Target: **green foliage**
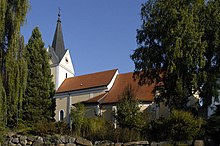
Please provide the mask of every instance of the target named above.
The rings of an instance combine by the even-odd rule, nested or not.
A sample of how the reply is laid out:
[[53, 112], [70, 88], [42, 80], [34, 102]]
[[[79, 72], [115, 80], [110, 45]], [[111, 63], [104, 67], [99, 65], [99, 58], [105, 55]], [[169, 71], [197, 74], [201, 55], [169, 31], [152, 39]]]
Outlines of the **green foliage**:
[[213, 1], [208, 1], [205, 11], [205, 20], [204, 27], [205, 25], [204, 32], [205, 32], [204, 37], [207, 43], [207, 46], [205, 54], [206, 62], [204, 69], [206, 70], [207, 74], [207, 80], [203, 81], [204, 85], [202, 87], [201, 97], [203, 97], [204, 101], [204, 106], [206, 106], [210, 104], [212, 100], [212, 97], [218, 97], [218, 92], [219, 86], [217, 82], [216, 81], [219, 76], [220, 67], [219, 64], [219, 58], [220, 52], [219, 54], [220, 40], [220, 2], [217, 0], [211, 0]]
[[204, 125], [204, 121], [202, 119], [194, 117], [191, 113], [183, 111], [179, 111], [175, 110], [173, 111], [172, 112], [170, 118], [166, 119], [163, 118], [151, 121], [148, 125], [147, 124], [143, 130], [143, 132], [144, 136], [151, 141], [163, 141], [167, 140], [178, 141], [191, 140], [198, 137], [199, 135], [201, 138], [201, 134], [204, 134], [204, 130], [202, 126]]
[[29, 0], [18, 0], [14, 1], [2, 0], [0, 2], [0, 20], [1, 18], [0, 27], [0, 66], [1, 84], [3, 81], [3, 86], [1, 85], [1, 98], [2, 108], [4, 108], [1, 119], [0, 123], [4, 122], [3, 123], [8, 126], [12, 127], [16, 126], [16, 120], [18, 116], [20, 116], [21, 107], [23, 95], [26, 87], [26, 78], [27, 73], [26, 62], [23, 57], [25, 51], [23, 43], [24, 43], [23, 38], [20, 37], [20, 26], [24, 23], [27, 12], [29, 8]]
[[72, 127], [73, 133], [77, 136], [82, 136], [90, 139], [91, 140], [103, 140], [106, 136], [107, 132], [108, 124], [104, 119], [100, 118], [86, 118], [85, 115], [85, 108], [83, 104], [79, 103], [78, 102], [75, 106], [75, 109], [72, 109], [71, 114]]
[[199, 133], [201, 128], [204, 121], [200, 118], [195, 118], [191, 113], [183, 111], [179, 111], [173, 110], [175, 111], [172, 111], [171, 115], [168, 121], [169, 126], [169, 130], [170, 138], [175, 141], [187, 140], [191, 140], [196, 137]]
[[217, 109], [214, 115], [209, 118], [211, 119], [208, 119], [206, 128], [206, 132], [207, 136], [209, 136], [211, 139], [216, 140], [214, 141], [218, 144], [220, 144], [220, 138], [219, 140], [220, 134], [220, 123], [219, 125], [220, 121], [220, 104], [217, 108]]
[[55, 123], [56, 133], [59, 134], [64, 135], [69, 133], [70, 132], [69, 125], [67, 123], [63, 122], [59, 122], [61, 121]]
[[4, 127], [6, 123], [6, 96], [5, 89], [4, 88], [1, 73], [0, 75], [0, 127]]
[[107, 121], [102, 118], [96, 117], [98, 118], [90, 118], [92, 119], [87, 118], [85, 124], [85, 126], [84, 124], [82, 128], [83, 132], [82, 130], [84, 136], [89, 139], [93, 141], [102, 140], [106, 140], [106, 139], [108, 132], [109, 123], [107, 123]]
[[86, 123], [85, 112], [85, 108], [83, 104], [79, 103], [78, 102], [75, 106], [75, 107], [76, 108], [71, 110], [71, 116], [70, 114], [71, 118], [73, 131], [74, 131], [76, 135], [81, 135], [82, 129], [83, 127], [82, 126]]
[[151, 141], [164, 141], [168, 139], [169, 138], [168, 129], [168, 120], [163, 118], [155, 120], [154, 120], [149, 123], [147, 123], [143, 129], [143, 131], [142, 132], [145, 137], [146, 138], [150, 140]]
[[142, 22], [142, 26], [137, 32], [137, 39], [138, 47], [131, 56], [131, 57], [135, 64], [135, 70], [140, 80], [140, 84], [156, 82], [163, 82], [163, 84], [155, 89], [160, 91], [160, 95], [158, 96], [156, 101], [164, 101], [170, 108], [181, 109], [187, 109], [188, 96], [189, 97], [194, 94], [194, 91], [200, 91], [201, 95], [205, 100], [217, 95], [216, 92], [218, 87], [216, 82], [219, 72], [219, 52], [218, 50], [220, 45], [219, 32], [220, 21], [219, 16], [220, 16], [219, 1], [215, 0], [206, 2], [203, 0], [196, 0], [182, 1], [172, 0], [168, 1], [160, 0], [150, 0], [143, 4], [141, 10]]
[[125, 142], [136, 141], [140, 141], [141, 139], [140, 131], [135, 129], [121, 128], [123, 129], [119, 129], [120, 134], [119, 141]]
[[54, 89], [54, 85], [52, 81], [52, 77], [50, 69], [48, 52], [47, 54], [45, 47], [44, 49], [44, 44], [41, 37], [41, 34], [38, 28], [35, 28], [32, 33], [31, 38], [30, 38], [26, 47], [27, 51], [26, 56], [25, 56], [28, 63], [28, 70], [27, 87], [24, 98], [23, 103], [23, 120], [25, 120], [27, 124], [32, 124], [37, 123], [40, 121], [48, 121], [53, 120], [55, 108], [55, 100], [53, 99]]
[[220, 134], [220, 123], [219, 125], [220, 121], [220, 116], [215, 116], [211, 117], [208, 121], [206, 129], [206, 134], [211, 138], [217, 142], [217, 144], [220, 144], [220, 138], [219, 140]]
[[144, 124], [143, 115], [143, 114], [140, 110], [138, 101], [135, 98], [135, 96], [134, 91], [133, 91], [131, 86], [128, 86], [124, 91], [122, 95], [118, 98], [120, 98], [120, 101], [117, 106], [117, 113], [116, 118], [118, 123], [120, 127], [125, 128], [140, 130]]

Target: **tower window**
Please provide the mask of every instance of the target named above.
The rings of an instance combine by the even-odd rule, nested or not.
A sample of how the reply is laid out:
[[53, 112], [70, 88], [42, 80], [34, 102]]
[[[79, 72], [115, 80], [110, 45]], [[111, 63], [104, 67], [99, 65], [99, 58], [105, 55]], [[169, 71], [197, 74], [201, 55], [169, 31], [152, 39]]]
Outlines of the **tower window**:
[[66, 74], [66, 79], [68, 76], [66, 72]]

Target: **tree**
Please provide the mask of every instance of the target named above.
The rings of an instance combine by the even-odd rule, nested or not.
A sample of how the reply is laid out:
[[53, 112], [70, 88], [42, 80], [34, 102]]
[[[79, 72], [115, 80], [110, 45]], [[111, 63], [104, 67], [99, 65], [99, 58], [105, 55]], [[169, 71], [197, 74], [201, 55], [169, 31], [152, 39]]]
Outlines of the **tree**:
[[1, 18], [0, 27], [0, 63], [1, 75], [3, 83], [3, 87], [2, 92], [3, 90], [5, 95], [4, 102], [2, 102], [4, 109], [4, 114], [8, 116], [3, 118], [7, 126], [15, 126], [18, 118], [19, 112], [19, 108], [21, 107], [23, 92], [25, 90], [26, 82], [26, 63], [22, 55], [24, 47], [22, 46], [23, 42], [20, 36], [20, 26], [24, 23], [25, 19], [29, 6], [29, 0], [18, 0], [14, 1], [4, 0], [0, 0], [0, 20]]
[[[156, 100], [165, 102], [170, 108], [181, 109], [187, 109], [188, 98], [193, 95], [196, 91], [200, 91], [204, 98], [208, 98], [216, 95], [216, 88], [213, 88], [210, 92], [210, 85], [216, 84], [216, 79], [219, 72], [219, 55], [217, 49], [219, 46], [219, 32], [213, 33], [218, 29], [219, 30], [219, 25], [211, 27], [217, 23], [208, 21], [208, 16], [212, 13], [207, 14], [208, 8], [216, 12], [214, 16], [218, 16], [218, 18], [213, 19], [219, 22], [219, 7], [211, 7], [209, 6], [211, 2], [205, 3], [205, 0], [197, 0], [181, 1], [171, 0], [167, 1], [159, 0], [150, 0], [142, 5], [141, 14], [143, 23], [141, 29], [137, 30], [137, 39], [138, 47], [131, 56], [132, 60], [134, 61], [136, 74], [140, 77], [140, 84], [156, 82], [164, 82], [154, 90], [159, 90], [160, 94]], [[207, 43], [208, 34], [208, 30], [212, 30], [210, 34], [214, 33], [215, 35], [210, 38], [210, 42]], [[211, 74], [210, 70], [214, 70], [215, 74]], [[209, 44], [214, 44], [214, 49], [213, 47]], [[209, 50], [213, 50], [210, 55]]]
[[45, 120], [45, 121], [53, 119], [54, 115], [55, 107], [55, 100], [53, 99], [54, 89], [54, 85], [52, 81], [52, 77], [50, 69], [49, 61], [49, 57], [47, 52], [44, 46], [39, 29], [36, 27], [34, 29], [26, 47], [27, 51], [26, 55], [26, 59], [28, 63], [28, 70], [27, 87], [24, 98], [23, 105], [23, 118], [27, 123], [32, 124], [36, 123], [41, 120], [41, 121]]
[[131, 86], [128, 86], [124, 91], [122, 95], [120, 96], [119, 97], [120, 100], [117, 106], [117, 112], [116, 119], [120, 127], [125, 128], [140, 130], [142, 127], [144, 123], [143, 122], [143, 112], [142, 114], [139, 107], [139, 103], [135, 97], [134, 91], [133, 91]]
[[212, 1], [208, 1], [205, 11], [205, 16], [204, 27], [205, 25], [204, 32], [204, 39], [206, 40], [207, 44], [206, 51], [204, 55], [206, 59], [206, 63], [204, 69], [207, 73], [207, 79], [202, 81], [203, 85], [201, 89], [201, 97], [203, 97], [204, 101], [204, 106], [208, 105], [212, 102], [212, 98], [213, 96], [217, 98], [219, 93], [218, 94], [219, 85], [217, 82], [218, 77], [219, 79], [220, 71], [220, 53], [219, 51], [220, 45], [220, 3], [218, 0], [214, 0]]
[[14, 126], [18, 124], [18, 119], [20, 116], [22, 106], [22, 102], [25, 90], [26, 90], [27, 76], [27, 63], [24, 57], [25, 50], [23, 38], [22, 36], [21, 38], [18, 42], [18, 46], [16, 46], [17, 50], [15, 51], [8, 50], [5, 60], [6, 60], [5, 64], [5, 68], [6, 78], [7, 82], [5, 83], [5, 87], [7, 98], [6, 102], [7, 106], [7, 125], [10, 126]]

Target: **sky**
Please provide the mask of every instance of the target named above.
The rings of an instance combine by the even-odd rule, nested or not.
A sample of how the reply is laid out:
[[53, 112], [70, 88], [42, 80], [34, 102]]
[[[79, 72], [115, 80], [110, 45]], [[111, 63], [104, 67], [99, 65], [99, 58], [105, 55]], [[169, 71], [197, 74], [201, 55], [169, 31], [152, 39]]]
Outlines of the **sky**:
[[114, 69], [119, 69], [119, 73], [134, 72], [134, 64], [130, 57], [130, 56], [137, 47], [136, 38], [136, 30], [140, 28], [142, 23], [140, 14], [141, 6], [147, 0], [45, 0], [30, 0], [30, 5], [31, 7], [27, 15], [26, 23], [21, 27], [21, 33], [24, 37], [26, 45], [31, 35], [32, 31], [35, 27], [39, 27], [46, 48], [51, 45], [55, 31], [58, 15], [59, 7], [61, 10], [60, 15], [61, 13], [62, 28], [65, 46], [70, 52], [75, 71], [75, 75], [80, 75]]

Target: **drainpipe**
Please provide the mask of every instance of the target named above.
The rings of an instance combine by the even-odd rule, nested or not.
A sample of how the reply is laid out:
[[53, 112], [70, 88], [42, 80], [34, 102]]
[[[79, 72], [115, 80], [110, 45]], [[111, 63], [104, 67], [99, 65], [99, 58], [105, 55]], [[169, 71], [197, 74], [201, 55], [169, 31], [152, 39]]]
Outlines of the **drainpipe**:
[[67, 121], [69, 125], [71, 131], [72, 127], [72, 123], [70, 115], [71, 113], [71, 98], [70, 94], [68, 94], [67, 101]]

